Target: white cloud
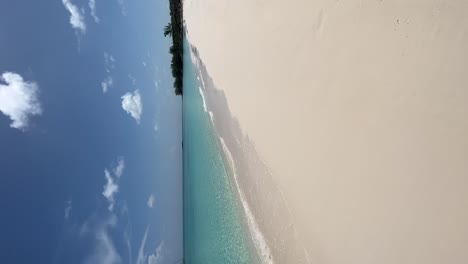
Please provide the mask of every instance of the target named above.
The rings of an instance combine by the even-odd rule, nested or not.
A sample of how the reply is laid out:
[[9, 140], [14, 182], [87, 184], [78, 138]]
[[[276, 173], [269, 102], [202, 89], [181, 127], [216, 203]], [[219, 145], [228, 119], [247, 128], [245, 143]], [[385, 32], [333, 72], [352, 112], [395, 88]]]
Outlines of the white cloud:
[[128, 92], [121, 97], [122, 99], [122, 108], [135, 119], [138, 123], [140, 122], [140, 118], [142, 114], [142, 105], [141, 98], [140, 94], [138, 90], [136, 90], [132, 93]]
[[147, 65], [147, 64], [144, 60], [142, 63], [143, 67], [146, 67]]
[[99, 263], [100, 264], [112, 264], [121, 263], [121, 259], [108, 233], [105, 230], [96, 234], [97, 243], [94, 255], [89, 259], [88, 263], [91, 264], [91, 263], [95, 264]]
[[159, 131], [159, 127], [157, 123], [154, 125], [154, 131], [157, 132]]
[[128, 214], [128, 207], [126, 201], [124, 200], [122, 205], [121, 207], [120, 214], [123, 215]]
[[91, 15], [96, 23], [100, 23], [98, 22], [100, 21], [96, 14], [96, 4], [95, 0], [89, 0], [88, 5], [90, 9], [91, 13]]
[[123, 158], [119, 158], [117, 166], [114, 169], [114, 174], [119, 178], [121, 177], [124, 171], [125, 167], [125, 162]]
[[108, 220], [100, 224], [94, 232], [95, 234], [96, 245], [93, 254], [84, 262], [87, 264], [117, 264], [122, 262], [121, 258], [117, 251], [115, 246], [109, 234], [109, 227], [115, 227], [116, 223], [116, 218], [113, 214]]
[[72, 201], [70, 200], [69, 199], [66, 203], [66, 207], [64, 211], [64, 219], [68, 219], [70, 215], [72, 207]]
[[160, 91], [161, 85], [161, 80], [154, 80], [154, 84], [156, 92], [157, 93], [161, 92]]
[[127, 249], [130, 262], [131, 264], [132, 262], [132, 248], [130, 243], [130, 239], [129, 230], [131, 229], [127, 228], [130, 226], [128, 224], [124, 232], [124, 238]]
[[104, 189], [102, 193], [109, 203], [108, 209], [110, 210], [108, 211], [112, 211], [115, 203], [114, 195], [118, 192], [118, 184], [115, 182], [110, 173], [106, 168], [104, 172], [105, 173], [106, 183], [104, 186]]
[[[105, 69], [107, 73], [110, 73], [114, 68], [115, 70], [115, 58], [110, 54], [106, 52], [104, 52], [104, 59]], [[108, 89], [112, 87], [114, 82], [113, 78], [111, 76], [107, 76], [101, 83], [101, 87], [104, 94], [105, 93], [109, 90]], [[90, 0], [90, 4], [91, 2], [91, 1], [95, 2], [93, 1], [95, 0]]]
[[149, 256], [148, 259], [148, 264], [159, 264], [163, 263], [163, 255], [165, 247], [164, 241], [161, 241], [157, 248], [156, 249], [155, 253]]
[[[112, 213], [115, 203], [115, 197], [114, 199], [115, 194], [119, 191], [119, 184], [118, 182], [120, 178], [123, 174], [125, 167], [125, 162], [123, 156], [118, 159], [117, 165], [109, 171], [108, 169], [105, 169], [104, 172], [106, 180], [106, 184], [104, 185], [102, 195], [105, 197], [109, 204], [108, 208]], [[114, 175], [114, 178], [111, 174], [111, 171]]]
[[114, 57], [110, 54], [106, 52], [104, 52], [104, 60], [107, 73], [108, 72], [110, 72], [110, 70], [115, 68], [115, 61], [116, 61]]
[[148, 199], [147, 204], [149, 208], [154, 208], [155, 202], [155, 198], [153, 194], [151, 194]]
[[101, 86], [103, 93], [106, 93], [111, 86], [112, 88], [113, 82], [113, 78], [109, 76], [101, 82]]
[[71, 3], [70, 0], [62, 0], [62, 2], [66, 9], [69, 11], [70, 15], [70, 23], [72, 27], [73, 28], [78, 31], [79, 31], [84, 34], [86, 31], [86, 25], [84, 20], [84, 16], [80, 11], [77, 6]]
[[146, 242], [149, 229], [149, 227], [148, 225], [145, 232], [139, 249], [137, 259], [135, 264], [144, 264], [146, 261], [147, 257], [148, 256], [144, 254], [144, 250]]
[[7, 84], [0, 83], [0, 112], [9, 117], [13, 121], [10, 125], [10, 127], [22, 130], [27, 128], [30, 116], [35, 115], [42, 115], [42, 109], [37, 97], [38, 89], [38, 85], [33, 82], [25, 82], [20, 74], [9, 72], [5, 72], [0, 77], [0, 81]]
[[125, 0], [117, 0], [118, 3], [120, 7], [122, 15], [127, 16], [128, 12], [127, 8], [127, 4]]
[[154, 81], [154, 85], [157, 91], [159, 88], [158, 83], [155, 79]]
[[132, 76], [134, 75], [128, 74], [128, 77], [132, 83], [132, 85], [136, 85], [136, 79]]

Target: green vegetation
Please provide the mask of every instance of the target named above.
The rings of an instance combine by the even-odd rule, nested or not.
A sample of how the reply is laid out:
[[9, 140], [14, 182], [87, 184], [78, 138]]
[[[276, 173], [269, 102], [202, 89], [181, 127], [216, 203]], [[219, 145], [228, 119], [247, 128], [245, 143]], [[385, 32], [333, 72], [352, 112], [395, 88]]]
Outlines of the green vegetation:
[[172, 60], [171, 64], [172, 74], [175, 80], [174, 81], [175, 95], [183, 95], [183, 44], [184, 38], [183, 15], [183, 7], [182, 0], [169, 0], [170, 6], [170, 13], [171, 21], [164, 28], [164, 37], [172, 37], [173, 43], [169, 50], [172, 55]]

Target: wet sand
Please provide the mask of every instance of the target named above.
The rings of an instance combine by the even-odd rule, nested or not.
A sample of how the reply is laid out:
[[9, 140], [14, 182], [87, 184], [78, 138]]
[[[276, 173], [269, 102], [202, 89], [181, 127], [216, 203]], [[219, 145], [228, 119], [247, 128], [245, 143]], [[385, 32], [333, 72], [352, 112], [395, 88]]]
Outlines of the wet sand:
[[208, 108], [213, 112], [215, 126], [233, 157], [240, 184], [275, 263], [465, 263], [468, 259], [468, 76], [468, 1], [310, 1], [188, 0], [184, 3], [186, 23], [190, 39], [206, 67], [205, 74], [213, 79], [205, 88]]

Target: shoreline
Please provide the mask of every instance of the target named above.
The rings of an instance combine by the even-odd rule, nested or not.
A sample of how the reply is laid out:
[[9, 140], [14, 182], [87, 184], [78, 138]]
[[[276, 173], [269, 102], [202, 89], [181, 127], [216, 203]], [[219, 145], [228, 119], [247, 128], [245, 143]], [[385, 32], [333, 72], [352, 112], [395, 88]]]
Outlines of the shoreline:
[[[240, 131], [240, 127], [234, 128], [238, 123], [231, 115], [226, 99], [222, 97], [222, 92], [216, 88], [197, 52], [196, 47], [191, 47], [192, 62], [196, 67], [198, 79], [200, 83], [199, 92], [202, 98], [204, 110], [210, 117], [214, 131], [217, 136], [217, 140], [232, 184], [235, 188], [246, 230], [250, 237], [257, 255], [262, 263], [268, 264], [279, 263], [310, 263], [306, 252], [298, 240], [296, 231], [291, 224], [291, 217], [283, 195], [274, 181], [272, 174], [249, 140]], [[290, 235], [279, 234], [275, 229], [282, 225], [287, 230], [294, 230]], [[248, 181], [248, 177], [255, 175], [262, 175], [260, 182], [253, 183]], [[274, 222], [267, 223], [272, 212], [278, 217]], [[263, 173], [250, 171], [253, 167], [257, 168], [262, 167]], [[298, 249], [294, 247], [287, 249], [284, 245], [298, 245]], [[264, 192], [264, 184], [269, 185], [268, 192]], [[242, 159], [243, 154], [249, 155], [250, 159]], [[239, 167], [242, 171], [242, 178], [237, 171]], [[264, 235], [266, 230], [268, 237]], [[261, 227], [258, 220], [261, 220]], [[259, 167], [259, 163], [264, 164]], [[273, 254], [272, 245], [275, 252]]]
[[211, 262], [216, 263], [257, 263], [250, 261], [255, 254], [248, 242], [249, 230], [244, 228], [241, 210], [238, 205], [237, 192], [232, 184], [224, 156], [211, 120], [206, 110], [206, 104], [199, 88], [201, 84], [197, 75], [197, 66], [192, 62], [188, 41], [184, 43], [185, 49], [185, 70], [184, 81], [187, 85], [184, 94], [184, 222], [184, 251], [186, 262], [201, 263]]
[[255, 249], [255, 253], [259, 259], [259, 263], [266, 264], [273, 264], [275, 263], [273, 259], [271, 251], [262, 233], [246, 199], [244, 193], [241, 188], [239, 184], [238, 176], [236, 171], [234, 159], [231, 153], [225, 143], [223, 138], [219, 136], [219, 140], [221, 144], [227, 165], [231, 173], [229, 173], [231, 177], [234, 181], [240, 202], [242, 206], [244, 218], [245, 226], [247, 226], [247, 229]]
[[463, 1], [318, 1], [296, 0], [286, 3], [282, 1], [247, 1], [185, 0], [184, 16], [191, 43], [196, 46], [211, 80], [205, 95], [208, 109], [235, 162], [241, 188], [272, 253], [275, 263], [416, 263], [458, 263], [468, 258], [468, 214], [466, 210], [468, 195], [464, 189], [468, 182], [468, 119], [468, 89], [468, 76], [463, 72], [468, 66], [468, 4]]
[[[251, 253], [257, 257], [255, 259], [260, 258], [260, 261], [254, 260], [254, 263], [274, 264], [272, 261], [264, 261], [269, 259], [264, 257], [265, 254], [269, 256], [269, 250], [265, 243], [262, 235], [258, 228], [255, 220], [244, 197], [243, 191], [240, 188], [237, 178], [235, 167], [234, 160], [222, 137], [218, 134], [214, 118], [213, 112], [208, 109], [204, 92], [206, 86], [201, 69], [201, 61], [194, 53], [194, 46], [190, 47], [191, 60], [194, 66], [199, 84], [198, 91], [202, 99], [202, 103], [205, 113], [209, 115], [213, 131], [216, 136], [216, 141], [221, 154], [226, 171], [230, 181], [230, 185], [235, 187], [235, 191], [237, 202], [237, 208], [242, 216], [241, 217], [245, 234], [250, 234], [250, 239], [246, 238], [251, 246]], [[188, 36], [186, 40], [190, 43]]]

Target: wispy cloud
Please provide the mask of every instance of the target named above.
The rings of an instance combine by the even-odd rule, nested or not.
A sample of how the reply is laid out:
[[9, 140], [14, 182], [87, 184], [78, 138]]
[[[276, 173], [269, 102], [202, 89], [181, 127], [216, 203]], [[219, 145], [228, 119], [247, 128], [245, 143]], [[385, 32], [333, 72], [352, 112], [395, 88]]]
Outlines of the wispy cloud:
[[147, 204], [149, 208], [154, 208], [155, 202], [155, 198], [153, 194], [151, 194], [148, 199]]
[[146, 242], [149, 229], [149, 227], [148, 225], [145, 232], [141, 243], [140, 246], [138, 253], [137, 259], [135, 264], [144, 264], [146, 261], [147, 257], [148, 256], [144, 254], [144, 250]]
[[115, 175], [119, 178], [121, 177], [124, 171], [125, 167], [125, 162], [123, 158], [119, 158], [117, 165], [114, 169], [114, 171], [113, 169]]
[[38, 99], [38, 85], [33, 82], [28, 82], [24, 81], [21, 75], [10, 72], [5, 72], [0, 76], [0, 112], [9, 117], [12, 121], [10, 127], [22, 130], [27, 128], [30, 116], [42, 114], [42, 109]]
[[113, 242], [109, 233], [109, 228], [115, 227], [117, 220], [114, 214], [109, 219], [99, 224], [97, 228], [93, 232], [95, 235], [95, 248], [93, 254], [85, 260], [85, 264], [117, 264], [123, 262]]
[[96, 234], [97, 246], [94, 254], [90, 259], [89, 264], [93, 263], [94, 264], [112, 264], [121, 263], [121, 259], [109, 235], [106, 230], [102, 230]]
[[106, 180], [106, 184], [104, 185], [102, 195], [105, 197], [109, 204], [108, 209], [112, 212], [114, 207], [115, 201], [115, 197], [114, 199], [115, 194], [119, 191], [119, 183], [118, 183], [121, 176], [123, 175], [125, 167], [125, 161], [123, 157], [120, 157], [117, 162], [116, 166], [110, 170], [106, 169], [104, 171], [105, 178]]
[[131, 74], [128, 74], [128, 78], [129, 78], [132, 84], [132, 85], [136, 85], [136, 81], [135, 77]]
[[[106, 199], [108, 203], [108, 208], [109, 212], [103, 214], [100, 210], [93, 213], [81, 225], [73, 228], [81, 240], [91, 247], [92, 251], [79, 263], [88, 264], [118, 264], [126, 262], [132, 263], [131, 238], [131, 225], [126, 201], [117, 199], [116, 195], [119, 191], [119, 181], [124, 172], [125, 164], [124, 158], [120, 157], [111, 167], [104, 170], [104, 174], [106, 182], [104, 186], [102, 194]], [[128, 257], [125, 253], [125, 245], [128, 252]], [[71, 200], [66, 203], [71, 206]], [[120, 213], [114, 212], [121, 209]]]
[[110, 173], [106, 168], [104, 171], [106, 180], [106, 184], [104, 185], [104, 189], [102, 193], [102, 195], [106, 198], [109, 203], [108, 207], [109, 211], [113, 211], [114, 206], [115, 202], [114, 196], [118, 191], [118, 184], [115, 182]]
[[115, 61], [116, 61], [114, 57], [110, 54], [106, 52], [104, 52], [104, 60], [107, 73], [108, 72], [110, 72], [110, 70], [115, 68]]
[[126, 215], [127, 213], [127, 216], [129, 211], [128, 207], [127, 202], [124, 200], [121, 207], [120, 212], [121, 215]]
[[74, 29], [83, 34], [86, 32], [86, 26], [84, 16], [77, 6], [71, 3], [70, 0], [62, 0], [62, 2], [66, 9], [69, 11], [70, 15], [70, 23], [73, 29]]
[[126, 16], [128, 15], [128, 11], [127, 2], [124, 0], [117, 0], [118, 3], [120, 7], [122, 15]]
[[156, 122], [153, 128], [156, 133], [159, 131], [159, 127], [157, 123]]
[[132, 93], [128, 92], [121, 97], [122, 101], [122, 108], [129, 114], [138, 122], [136, 123], [140, 123], [140, 119], [142, 114], [142, 106], [141, 97], [139, 91], [140, 90], [136, 90]]
[[126, 229], [124, 232], [124, 238], [127, 249], [128, 254], [130, 261], [131, 264], [132, 262], [132, 248], [130, 242], [130, 237], [128, 229], [128, 225]]
[[[101, 86], [103, 93], [107, 93], [108, 90], [113, 86], [114, 82], [113, 78], [110, 75], [111, 72], [114, 68], [115, 70], [115, 58], [110, 54], [106, 52], [104, 52], [104, 63], [106, 72], [109, 74], [101, 83]], [[91, 2], [91, 1], [95, 2], [93, 1], [95, 0], [90, 0], [90, 4]]]
[[95, 0], [89, 0], [88, 5], [90, 9], [91, 13], [91, 15], [96, 23], [99, 23], [100, 19], [97, 17], [96, 12], [96, 4]]
[[154, 80], [154, 85], [157, 91], [158, 91], [159, 88], [158, 81]]
[[73, 201], [69, 200], [66, 202], [66, 206], [64, 212], [64, 219], [68, 219], [70, 216], [71, 211], [72, 207], [72, 202]]
[[159, 264], [163, 263], [164, 257], [165, 244], [164, 241], [161, 241], [157, 248], [156, 247], [155, 253], [149, 256], [148, 259], [148, 264]]
[[156, 92], [157, 93], [161, 92], [160, 91], [161, 86], [160, 83], [161, 85], [161, 80], [154, 80], [154, 84]]
[[101, 86], [103, 93], [106, 93], [111, 86], [112, 88], [113, 82], [113, 78], [109, 76], [108, 77], [104, 79], [101, 83]]

